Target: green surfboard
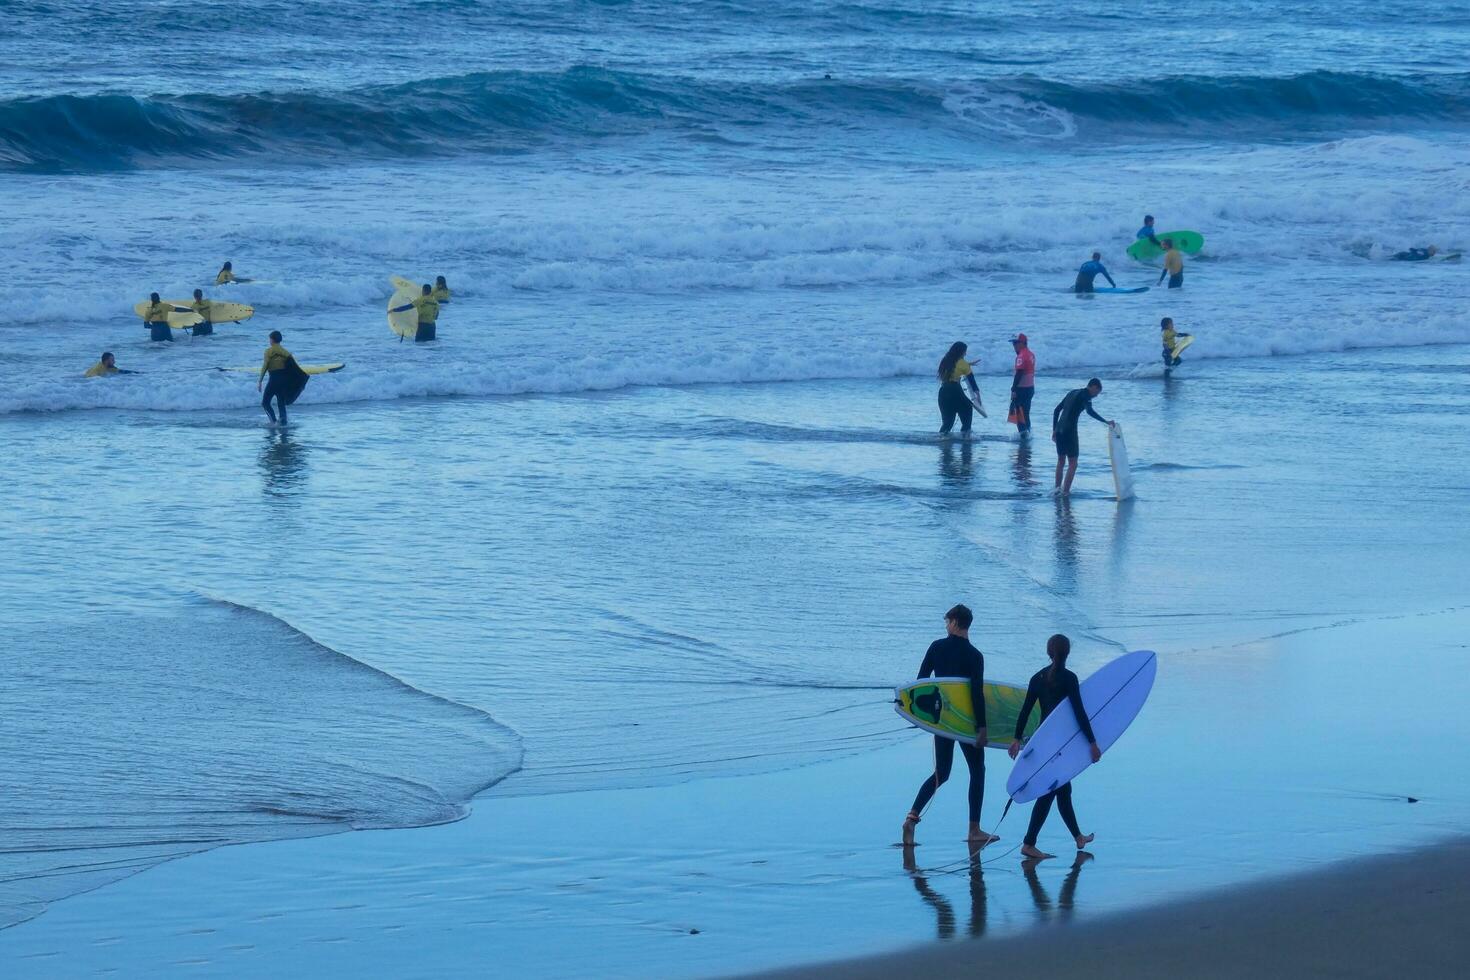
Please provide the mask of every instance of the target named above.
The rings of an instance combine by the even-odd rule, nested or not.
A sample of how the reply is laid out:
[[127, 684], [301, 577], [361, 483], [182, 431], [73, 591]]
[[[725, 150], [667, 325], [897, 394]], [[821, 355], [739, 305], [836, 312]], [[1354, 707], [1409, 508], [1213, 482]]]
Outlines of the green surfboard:
[[[1197, 232], [1185, 230], [1184, 231], [1156, 232], [1156, 238], [1161, 242], [1167, 238], [1172, 240], [1175, 246], [1186, 254], [1193, 255], [1201, 251], [1204, 241], [1203, 236]], [[1164, 254], [1164, 250], [1145, 237], [1136, 240], [1125, 250], [1129, 256], [1138, 261], [1149, 261], [1160, 257]]]
[[[895, 689], [895, 711], [909, 723], [943, 737], [974, 744], [977, 736], [970, 682], [962, 678], [930, 678], [913, 682]], [[1007, 748], [1011, 742], [1021, 706], [1025, 700], [1026, 688], [1008, 684], [985, 682], [984, 687], [988, 741], [988, 748]], [[1039, 706], [1028, 720], [1027, 736], [1041, 723]]]

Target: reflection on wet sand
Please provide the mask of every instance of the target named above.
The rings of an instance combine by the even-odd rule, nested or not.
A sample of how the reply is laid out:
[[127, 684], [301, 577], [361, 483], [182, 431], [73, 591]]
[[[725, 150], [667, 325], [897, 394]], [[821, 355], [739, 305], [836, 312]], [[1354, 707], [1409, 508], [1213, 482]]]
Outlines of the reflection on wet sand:
[[[1076, 892], [1082, 867], [1093, 859], [1092, 853], [1079, 850], [1054, 902], [1038, 875], [1041, 860], [1023, 859], [1021, 866], [1033, 902], [1042, 921], [1061, 923], [1069, 921], [1074, 911]], [[929, 883], [930, 875], [947, 875], [954, 872], [947, 868], [926, 872], [917, 865], [915, 846], [909, 845], [902, 848], [903, 866], [922, 901], [935, 911], [937, 923], [937, 937], [941, 940], [953, 939], [957, 934], [958, 920], [952, 903]], [[983, 873], [982, 848], [972, 842], [969, 846], [968, 875], [970, 907], [967, 935], [972, 938], [983, 936], [986, 930], [987, 912], [987, 891]]]

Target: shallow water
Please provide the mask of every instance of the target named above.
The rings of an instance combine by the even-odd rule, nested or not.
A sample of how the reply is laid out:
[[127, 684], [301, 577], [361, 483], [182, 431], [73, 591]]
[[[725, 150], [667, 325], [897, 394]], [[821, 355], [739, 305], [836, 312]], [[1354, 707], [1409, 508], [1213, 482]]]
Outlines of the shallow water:
[[[1129, 647], [1153, 646], [1174, 665], [1156, 694], [1178, 739], [1194, 703], [1249, 676], [1260, 691], [1307, 661], [1259, 655], [1265, 639], [1339, 623], [1442, 611], [1463, 601], [1466, 486], [1453, 452], [1464, 443], [1470, 265], [1384, 261], [1396, 248], [1470, 245], [1470, 96], [1461, 56], [1470, 28], [1464, 5], [1408, 15], [1396, 4], [1172, 6], [1145, 17], [930, 2], [804, 6], [620, 4], [186, 3], [11, 3], [21, 47], [0, 68], [0, 202], [8, 267], [0, 279], [0, 427], [12, 504], [0, 518], [3, 754], [17, 760], [0, 795], [0, 925], [32, 917], [53, 900], [217, 844], [452, 820], [484, 786], [503, 797], [655, 786], [801, 766], [908, 740], [886, 703], [955, 600], [972, 602], [993, 677], [1024, 679], [1048, 633], [1072, 632], [1082, 673]], [[1022, 446], [995, 420], [972, 443], [934, 439], [933, 363], [953, 339], [970, 341], [992, 412], [1000, 415], [1013, 331], [1027, 331], [1040, 362], [1038, 413], [1094, 373], [1129, 437], [1141, 499], [1112, 503], [1100, 427], [1086, 428], [1079, 491], [1069, 503], [1049, 500], [1051, 445]], [[1063, 290], [1095, 247], [1123, 285], [1157, 279], [1122, 255], [1144, 211], [1207, 236], [1182, 291], [1077, 299]], [[150, 345], [129, 308], [151, 290], [182, 297], [196, 287], [256, 306], [255, 319], [205, 338]], [[270, 328], [305, 362], [347, 361], [346, 371], [312, 380], [285, 431], [263, 430], [249, 374]], [[455, 292], [433, 346], [397, 344], [382, 320], [393, 274], [447, 276]], [[1199, 337], [1181, 371], [1162, 377], [1156, 323], [1168, 314]], [[86, 382], [79, 375], [106, 348], [138, 375]], [[1386, 649], [1373, 677], [1412, 680], [1412, 651]], [[1368, 686], [1336, 692], [1348, 717], [1372, 716], [1376, 693]], [[224, 259], [264, 283], [212, 290]], [[1321, 855], [1354, 853], [1352, 835], [1331, 831]], [[1275, 705], [1260, 717], [1277, 729], [1298, 717]]]

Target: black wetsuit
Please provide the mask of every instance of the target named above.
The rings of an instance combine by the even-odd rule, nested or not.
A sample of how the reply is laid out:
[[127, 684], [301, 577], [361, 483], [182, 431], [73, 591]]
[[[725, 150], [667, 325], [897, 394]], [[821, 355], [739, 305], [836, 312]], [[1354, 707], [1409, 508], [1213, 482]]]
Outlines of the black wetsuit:
[[[986, 722], [983, 689], [983, 655], [967, 639], [950, 635], [931, 644], [926, 653], [918, 674], [919, 680], [928, 677], [970, 677], [978, 728], [985, 728]], [[947, 780], [952, 768], [955, 740], [935, 736], [935, 770], [920, 787], [912, 808], [913, 813], [921, 813], [939, 786]], [[959, 743], [969, 769], [970, 779], [968, 802], [970, 822], [978, 823], [983, 800], [985, 769], [982, 746]]]
[[1055, 435], [1057, 451], [1060, 457], [1076, 457], [1080, 452], [1077, 427], [1080, 416], [1083, 411], [1099, 421], [1106, 422], [1092, 407], [1091, 402], [1092, 398], [1085, 387], [1070, 391], [1056, 406], [1053, 413], [1053, 431]]
[[[1039, 703], [1043, 720], [1063, 701], [1069, 701], [1082, 733], [1089, 743], [1097, 742], [1080, 697], [1080, 686], [1076, 675], [1065, 668], [1054, 669], [1049, 667], [1039, 671], [1030, 679], [1026, 697], [1020, 712], [1014, 738], [1021, 739], [1032, 708]], [[1041, 827], [1045, 821], [1055, 800], [1065, 824], [1074, 837], [1082, 836], [1072, 807], [1070, 782], [1037, 799], [1033, 807], [1029, 827], [1023, 842], [1034, 847]]]
[[1412, 248], [1396, 253], [1390, 259], [1394, 261], [1425, 261], [1432, 257], [1426, 248]]

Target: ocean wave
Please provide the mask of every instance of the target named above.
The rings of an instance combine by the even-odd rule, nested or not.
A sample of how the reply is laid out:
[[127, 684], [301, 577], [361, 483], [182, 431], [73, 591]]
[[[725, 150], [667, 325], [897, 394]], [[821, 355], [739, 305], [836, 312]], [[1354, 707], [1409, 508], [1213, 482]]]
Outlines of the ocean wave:
[[665, 133], [705, 142], [748, 143], [776, 131], [783, 137], [900, 131], [907, 140], [915, 124], [956, 139], [992, 143], [1118, 138], [1150, 129], [1225, 135], [1298, 134], [1323, 127], [1371, 128], [1470, 122], [1470, 74], [1381, 74], [1319, 71], [1287, 76], [1182, 76], [1114, 83], [1067, 83], [1027, 75], [949, 82], [878, 77], [760, 82], [718, 81], [580, 66], [557, 72], [495, 71], [427, 78], [402, 84], [323, 91], [156, 95], [130, 93], [66, 94], [0, 100], [0, 169], [43, 172], [92, 172], [233, 159], [413, 158], [463, 154], [519, 154], [569, 141]]

